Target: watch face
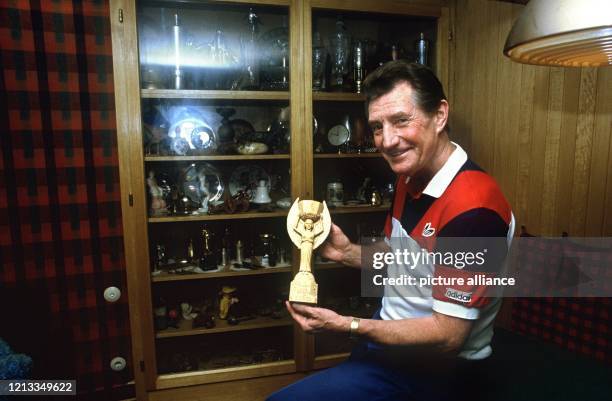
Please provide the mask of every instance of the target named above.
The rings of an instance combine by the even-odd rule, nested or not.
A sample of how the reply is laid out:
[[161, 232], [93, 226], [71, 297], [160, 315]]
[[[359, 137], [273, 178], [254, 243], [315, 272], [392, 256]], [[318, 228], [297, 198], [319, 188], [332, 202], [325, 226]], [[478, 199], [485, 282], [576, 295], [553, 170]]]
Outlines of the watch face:
[[335, 146], [339, 146], [342, 145], [348, 141], [350, 136], [349, 130], [343, 125], [334, 125], [328, 132], [328, 139], [329, 143]]

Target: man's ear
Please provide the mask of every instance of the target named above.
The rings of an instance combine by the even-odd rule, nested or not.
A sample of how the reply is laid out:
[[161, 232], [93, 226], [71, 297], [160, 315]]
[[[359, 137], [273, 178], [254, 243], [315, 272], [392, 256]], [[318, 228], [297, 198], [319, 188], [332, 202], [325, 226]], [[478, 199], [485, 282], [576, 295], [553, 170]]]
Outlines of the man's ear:
[[449, 105], [447, 101], [443, 99], [440, 104], [435, 114], [436, 134], [442, 132], [447, 123], [449, 114]]

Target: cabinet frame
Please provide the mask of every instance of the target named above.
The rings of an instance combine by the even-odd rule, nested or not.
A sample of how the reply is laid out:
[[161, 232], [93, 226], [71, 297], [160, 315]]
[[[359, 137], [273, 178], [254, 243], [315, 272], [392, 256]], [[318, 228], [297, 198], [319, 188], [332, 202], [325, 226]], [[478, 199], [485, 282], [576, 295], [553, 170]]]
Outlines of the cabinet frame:
[[[272, 375], [277, 375], [279, 385], [297, 373], [331, 366], [346, 358], [346, 354], [328, 355], [315, 358], [313, 336], [306, 335], [293, 324], [294, 360], [205, 371], [158, 375], [155, 348], [155, 332], [152, 313], [152, 298], [148, 244], [148, 225], [152, 221], [147, 212], [145, 162], [152, 162], [151, 157], [145, 157], [142, 150], [141, 98], [163, 98], [278, 100], [288, 100], [291, 107], [291, 142], [290, 159], [292, 196], [309, 199], [313, 196], [314, 180], [314, 161], [312, 123], [313, 101], [362, 101], [364, 96], [348, 93], [312, 93], [312, 14], [314, 9], [356, 11], [411, 16], [437, 17], [436, 71], [445, 88], [449, 89], [449, 56], [450, 24], [448, 7], [406, 1], [384, 0], [208, 0], [207, 3], [225, 4], [230, 3], [283, 6], [288, 7], [290, 46], [290, 92], [269, 92], [186, 90], [141, 90], [136, 13], [136, 0], [110, 0], [110, 11], [121, 200], [132, 349], [132, 363], [136, 396], [138, 400], [147, 400], [157, 392], [159, 396], [174, 388], [198, 385], [198, 394], [206, 395], [208, 387], [217, 394], [222, 388], [230, 392], [235, 383], [273, 383]], [[202, 156], [202, 160], [231, 160], [231, 157]], [[299, 261], [298, 251], [293, 249], [293, 261]], [[299, 269], [296, 262], [291, 268], [294, 274]], [[270, 157], [266, 158], [286, 159], [287, 156]]]

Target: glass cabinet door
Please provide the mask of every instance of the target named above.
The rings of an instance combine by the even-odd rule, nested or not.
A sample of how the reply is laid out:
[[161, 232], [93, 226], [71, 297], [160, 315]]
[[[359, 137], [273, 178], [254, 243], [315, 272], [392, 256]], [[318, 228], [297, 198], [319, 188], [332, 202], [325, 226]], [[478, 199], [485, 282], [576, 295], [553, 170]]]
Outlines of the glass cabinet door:
[[236, 368], [247, 377], [295, 371], [292, 321], [284, 306], [292, 269], [292, 247], [286, 232], [285, 219], [292, 200], [291, 165], [292, 130], [290, 104], [289, 8], [285, 6], [229, 3], [139, 1], [137, 8], [141, 98], [143, 167], [146, 183], [149, 266], [151, 301], [157, 371], [159, 375], [193, 372], [215, 375], [215, 381], [229, 380], [238, 376], [219, 376], [220, 369]]
[[[437, 22], [435, 18], [342, 10], [335, 9], [323, 2], [319, 2], [311, 10], [311, 29], [312, 87], [308, 88], [312, 100], [313, 128], [312, 138], [313, 160], [312, 168], [314, 177], [312, 191], [316, 199], [325, 199], [330, 209], [333, 221], [355, 242], [365, 242], [381, 238], [385, 220], [393, 197], [395, 176], [374, 145], [364, 108], [363, 81], [367, 75], [379, 66], [391, 60], [402, 59], [435, 66], [434, 48], [437, 38]], [[344, 315], [370, 318], [380, 306], [380, 299], [360, 297], [360, 270], [341, 266], [317, 257], [315, 268], [319, 289], [320, 304]], [[321, 368], [350, 351], [352, 343], [343, 335], [318, 334], [315, 339], [314, 368]]]

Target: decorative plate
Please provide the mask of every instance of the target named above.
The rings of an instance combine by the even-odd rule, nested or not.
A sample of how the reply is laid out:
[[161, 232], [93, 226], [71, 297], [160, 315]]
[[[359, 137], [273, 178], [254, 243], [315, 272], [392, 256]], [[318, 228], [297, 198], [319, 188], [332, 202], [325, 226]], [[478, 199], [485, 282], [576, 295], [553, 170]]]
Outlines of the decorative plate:
[[230, 194], [233, 196], [242, 190], [247, 192], [253, 200], [255, 192], [259, 180], [265, 180], [269, 192], [272, 185], [270, 175], [261, 167], [257, 165], [240, 165], [231, 174], [229, 182], [229, 186]]

